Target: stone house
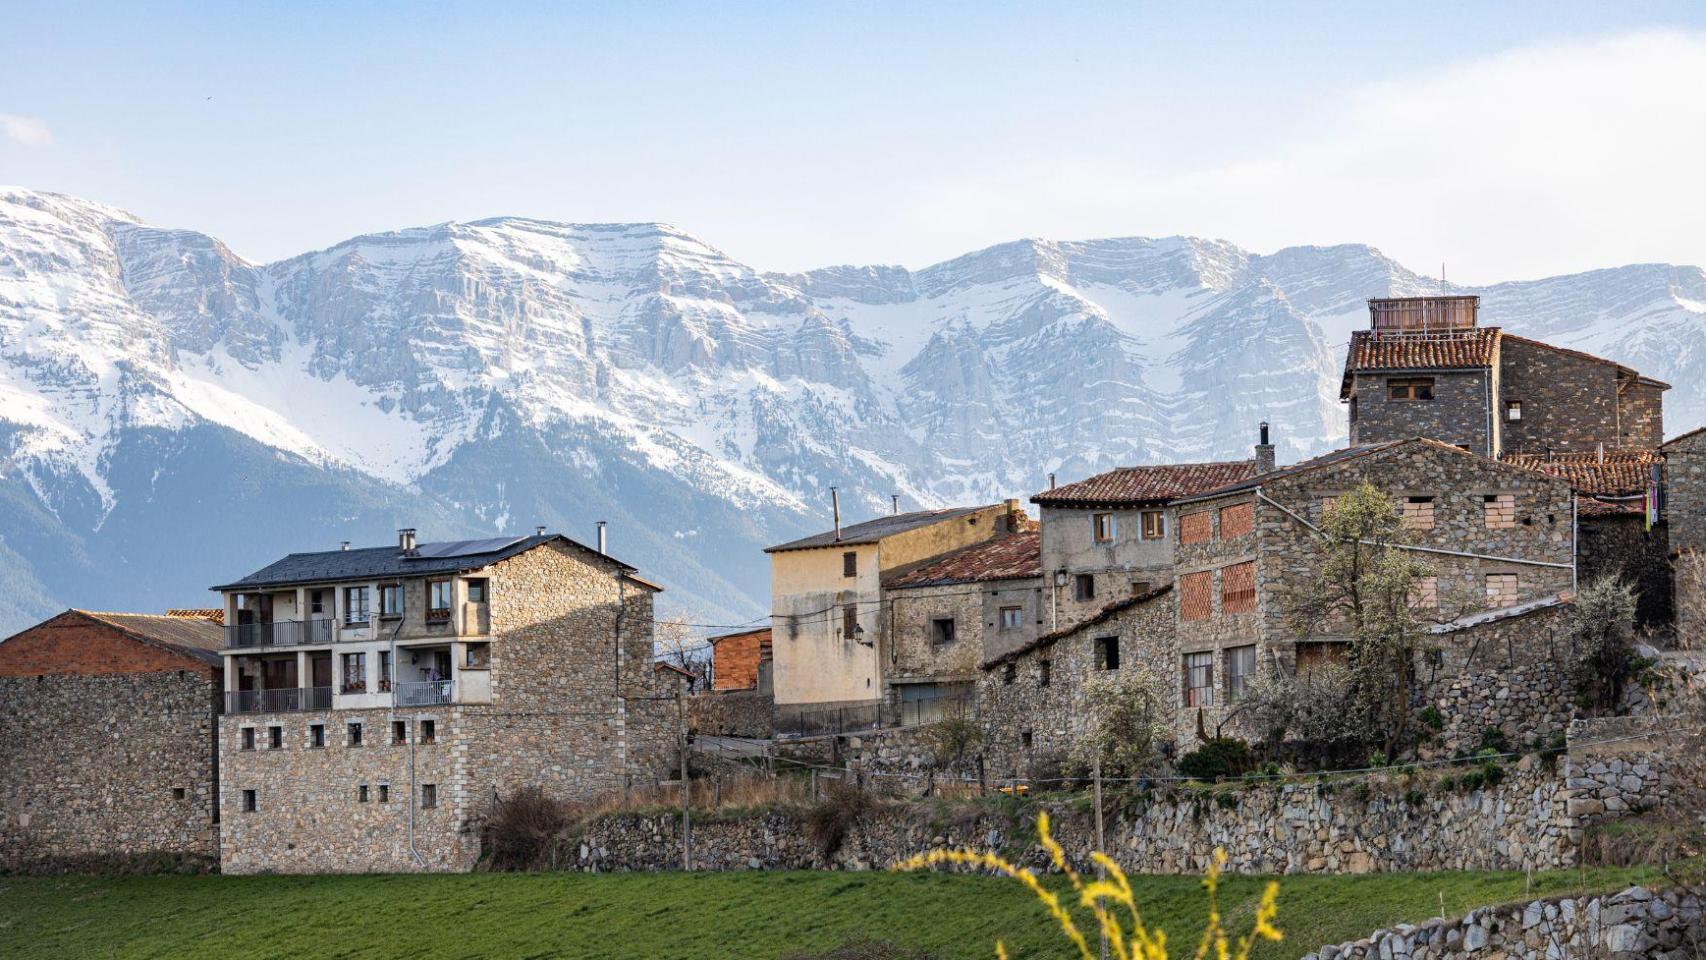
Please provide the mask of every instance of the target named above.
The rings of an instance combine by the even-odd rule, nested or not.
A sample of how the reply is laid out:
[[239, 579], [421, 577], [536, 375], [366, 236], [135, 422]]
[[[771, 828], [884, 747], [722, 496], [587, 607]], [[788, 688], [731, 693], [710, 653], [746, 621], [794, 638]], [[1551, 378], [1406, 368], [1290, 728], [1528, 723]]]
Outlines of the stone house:
[[743, 691], [760, 691], [767, 694], [771, 692], [773, 663], [772, 630], [768, 627], [708, 637], [708, 642], [712, 652], [712, 690], [716, 692]]
[[1168, 507], [1174, 500], [1249, 478], [1273, 465], [1273, 447], [1266, 443], [1266, 425], [1254, 460], [1122, 467], [1040, 492], [1030, 499], [1041, 508], [1041, 565], [1045, 581], [1046, 629], [1052, 632], [1099, 613], [1110, 601], [1144, 593], [1174, 578], [1174, 537]]
[[[1664, 462], [1663, 511], [1669, 558], [1674, 563], [1686, 555], [1698, 554], [1706, 550], [1706, 428], [1700, 428], [1680, 435], [1666, 442], [1661, 449]], [[1696, 631], [1706, 626], [1697, 621], [1706, 609], [1706, 584], [1696, 582], [1697, 578], [1688, 575], [1686, 567], [1674, 567], [1673, 598], [1677, 630]]]
[[218, 589], [225, 596], [224, 713], [219, 725], [222, 866], [226, 872], [344, 872], [466, 869], [479, 857], [479, 825], [498, 800], [530, 785], [567, 800], [586, 800], [650, 780], [668, 768], [676, 740], [675, 687], [653, 670], [653, 596], [659, 589], [620, 561], [557, 534], [446, 543], [416, 543], [413, 530], [403, 530], [395, 546], [291, 555]]
[[1174, 637], [1178, 596], [1173, 584], [1165, 583], [1141, 593], [1124, 597], [1107, 604], [1091, 616], [985, 660], [981, 665], [977, 695], [987, 776], [997, 779], [1046, 779], [1077, 771], [1070, 757], [1091, 716], [1087, 701], [1089, 685], [1141, 672], [1162, 689], [1171, 690], [1177, 648]]
[[1039, 633], [1046, 614], [1040, 563], [1040, 533], [1028, 529], [967, 547], [884, 582], [883, 616], [888, 656], [886, 684], [901, 723], [927, 722], [953, 710], [970, 708], [981, 662], [1032, 641]]
[[0, 819], [0, 866], [17, 869], [44, 863], [96, 867], [135, 857], [167, 856], [209, 865], [217, 860], [219, 823], [216, 724], [220, 704], [222, 631], [218, 624], [204, 618], [69, 610], [0, 642]]
[[953, 551], [1006, 534], [1029, 522], [1015, 499], [998, 504], [894, 514], [769, 547], [772, 573], [772, 647], [774, 659], [774, 690], [780, 724], [792, 716], [825, 710], [875, 713], [884, 698], [888, 651], [881, 649], [884, 620], [882, 582]]
[[1341, 401], [1347, 404], [1351, 446], [1415, 437], [1436, 439], [1496, 458], [1505, 454], [1655, 449], [1663, 440], [1662, 395], [1669, 386], [1609, 360], [1478, 325], [1478, 296], [1370, 299], [1370, 329], [1352, 333], [1341, 385]]

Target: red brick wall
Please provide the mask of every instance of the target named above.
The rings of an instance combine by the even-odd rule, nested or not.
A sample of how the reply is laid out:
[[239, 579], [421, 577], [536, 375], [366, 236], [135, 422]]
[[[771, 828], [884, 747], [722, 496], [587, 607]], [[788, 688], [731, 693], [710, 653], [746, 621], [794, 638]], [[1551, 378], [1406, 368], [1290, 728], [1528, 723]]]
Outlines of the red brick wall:
[[1209, 511], [1205, 510], [1182, 515], [1179, 519], [1179, 543], [1184, 544], [1207, 542], [1212, 538], [1212, 523]]
[[770, 656], [771, 630], [764, 629], [719, 639], [714, 646], [713, 661], [713, 691], [754, 689], [758, 686], [759, 663]]
[[1180, 619], [1188, 621], [1207, 619], [1212, 611], [1212, 571], [1201, 571], [1181, 576], [1178, 581], [1180, 593]]
[[74, 612], [68, 611], [0, 642], [0, 677], [21, 677], [45, 675], [107, 675], [194, 670], [211, 677], [216, 669], [197, 660], [133, 638], [114, 627]]

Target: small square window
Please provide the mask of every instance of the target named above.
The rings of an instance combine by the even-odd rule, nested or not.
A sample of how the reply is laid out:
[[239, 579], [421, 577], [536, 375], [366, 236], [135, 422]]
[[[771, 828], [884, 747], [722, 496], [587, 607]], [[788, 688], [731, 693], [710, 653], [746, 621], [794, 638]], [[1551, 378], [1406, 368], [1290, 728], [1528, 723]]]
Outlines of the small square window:
[[310, 724], [309, 731], [310, 748], [323, 748], [325, 745], [325, 728], [323, 724]]
[[1115, 636], [1095, 638], [1093, 648], [1096, 668], [1100, 670], [1118, 670], [1120, 665], [1120, 655], [1119, 638]]
[[1435, 498], [1431, 496], [1407, 496], [1401, 506], [1401, 524], [1404, 529], [1424, 530], [1433, 529], [1435, 521]]
[[258, 802], [257, 791], [254, 789], [244, 789], [241, 793], [241, 810], [244, 812], [256, 812], [258, 808]]
[[485, 603], [488, 599], [488, 580], [483, 578], [465, 580], [467, 599], [469, 603]]
[[1152, 582], [1144, 580], [1131, 581], [1131, 591], [1133, 596], [1140, 596], [1149, 593], [1152, 589]]
[[393, 743], [398, 744], [404, 744], [408, 742], [408, 726], [406, 721], [398, 720], [392, 722], [392, 729]]
[[352, 722], [347, 725], [348, 746], [353, 747], [360, 747], [363, 743], [363, 724], [359, 722]]
[[1076, 574], [1074, 580], [1074, 599], [1080, 601], [1085, 601], [1095, 599], [1095, 580], [1093, 574]]
[[1522, 402], [1519, 400], [1508, 400], [1506, 403], [1506, 415], [1508, 421], [1520, 421], [1522, 418]]
[[436, 742], [436, 721], [429, 719], [424, 719], [420, 721], [420, 733], [419, 742], [422, 744], [432, 744]]
[[1156, 540], [1165, 538], [1166, 534], [1165, 512], [1158, 510], [1142, 511], [1140, 516], [1141, 522], [1141, 537], [1146, 540]]
[[173, 799], [179, 801], [186, 799], [187, 793], [186, 788], [179, 787], [172, 790]]
[[848, 578], [857, 577], [857, 553], [850, 551], [843, 554], [843, 576]]
[[437, 795], [436, 784], [422, 784], [421, 789], [421, 801], [420, 805], [424, 809], [436, 807], [437, 799]]
[[358, 803], [369, 803], [369, 786], [365, 784], [358, 785]]
[[256, 747], [256, 739], [255, 728], [251, 727], [243, 727], [241, 730], [241, 750], [254, 750]]
[[378, 787], [378, 803], [389, 803], [389, 784], [380, 784]]
[[1021, 732], [1021, 745], [1022, 749], [1028, 752], [1033, 748], [1033, 734], [1031, 730], [1025, 730]]
[[1001, 630], [1006, 631], [1021, 629], [1022, 624], [1022, 606], [1005, 606], [1000, 608], [1000, 616], [999, 621]]
[[1039, 661], [1039, 666], [1038, 683], [1039, 687], [1048, 687], [1051, 683], [1051, 661], [1044, 659]]
[[945, 646], [953, 643], [956, 638], [956, 621], [952, 618], [936, 618], [931, 621], [931, 637], [933, 646]]
[[1112, 543], [1116, 537], [1116, 529], [1115, 518], [1112, 513], [1097, 513], [1092, 515], [1093, 529], [1093, 537], [1096, 543]]
[[268, 739], [269, 749], [276, 750], [283, 749], [283, 727], [275, 725], [268, 728]]

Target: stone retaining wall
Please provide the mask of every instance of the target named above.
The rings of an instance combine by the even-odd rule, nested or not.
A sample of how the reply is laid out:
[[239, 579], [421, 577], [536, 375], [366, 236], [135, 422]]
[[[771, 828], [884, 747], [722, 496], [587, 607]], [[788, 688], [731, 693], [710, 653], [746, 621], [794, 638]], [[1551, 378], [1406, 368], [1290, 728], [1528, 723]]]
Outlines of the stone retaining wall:
[[1516, 960], [1559, 960], [1570, 957], [1649, 958], [1680, 960], [1706, 955], [1706, 923], [1702, 919], [1702, 903], [1697, 896], [1672, 890], [1655, 894], [1638, 886], [1613, 895], [1546, 900], [1474, 911], [1456, 921], [1434, 919], [1419, 925], [1400, 925], [1352, 942], [1324, 947], [1305, 956], [1304, 960], [1384, 960], [1455, 960], [1474, 957], [1507, 957]]
[[706, 735], [731, 736], [767, 739], [774, 735], [774, 697], [769, 693], [743, 690], [707, 693], [692, 697], [687, 701], [689, 726], [696, 733]]

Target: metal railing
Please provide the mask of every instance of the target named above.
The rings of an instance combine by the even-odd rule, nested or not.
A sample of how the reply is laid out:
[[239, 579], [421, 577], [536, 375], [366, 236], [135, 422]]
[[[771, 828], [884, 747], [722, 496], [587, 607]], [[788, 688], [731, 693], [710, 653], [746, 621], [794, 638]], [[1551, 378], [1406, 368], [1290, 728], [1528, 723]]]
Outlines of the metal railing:
[[938, 695], [898, 700], [812, 705], [776, 704], [774, 727], [777, 736], [796, 738], [844, 734], [885, 728], [921, 726], [957, 717], [973, 716], [974, 702], [971, 694], [959, 690]]
[[404, 682], [395, 684], [395, 705], [403, 707], [408, 707], [447, 704], [452, 701], [452, 680], [432, 681]]
[[261, 623], [247, 623], [231, 624], [224, 627], [227, 648], [259, 648], [331, 643], [334, 631], [334, 621], [328, 617], [303, 621], [292, 620]]
[[225, 712], [234, 714], [241, 713], [264, 713], [326, 710], [331, 708], [333, 689], [328, 686], [307, 688], [296, 687], [229, 692], [225, 693]]

